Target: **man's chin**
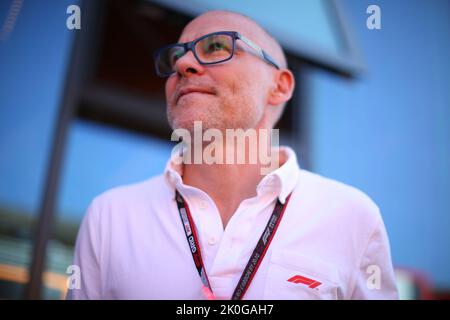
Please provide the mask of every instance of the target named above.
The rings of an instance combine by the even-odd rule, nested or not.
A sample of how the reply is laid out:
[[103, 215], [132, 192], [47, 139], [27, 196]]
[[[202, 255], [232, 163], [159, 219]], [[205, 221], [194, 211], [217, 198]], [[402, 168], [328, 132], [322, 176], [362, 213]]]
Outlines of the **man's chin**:
[[197, 118], [189, 119], [175, 120], [171, 122], [172, 129], [183, 129], [187, 130], [193, 134], [195, 130], [199, 131], [204, 132], [209, 129], [217, 129], [223, 131], [227, 128], [224, 128], [225, 121], [218, 121], [210, 118], [198, 117]]

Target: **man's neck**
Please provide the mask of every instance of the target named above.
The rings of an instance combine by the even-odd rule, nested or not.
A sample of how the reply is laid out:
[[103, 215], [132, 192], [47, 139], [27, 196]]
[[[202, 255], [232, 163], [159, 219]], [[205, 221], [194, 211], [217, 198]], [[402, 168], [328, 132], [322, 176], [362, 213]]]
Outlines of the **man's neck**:
[[[201, 189], [211, 197], [218, 209], [222, 219], [223, 227], [225, 228], [229, 220], [243, 200], [256, 196], [256, 189], [258, 184], [264, 176], [261, 170], [263, 166], [259, 161], [255, 164], [185, 164], [183, 172], [183, 183]], [[280, 151], [279, 156], [280, 164], [285, 163], [284, 155]], [[277, 165], [274, 169], [278, 168]]]

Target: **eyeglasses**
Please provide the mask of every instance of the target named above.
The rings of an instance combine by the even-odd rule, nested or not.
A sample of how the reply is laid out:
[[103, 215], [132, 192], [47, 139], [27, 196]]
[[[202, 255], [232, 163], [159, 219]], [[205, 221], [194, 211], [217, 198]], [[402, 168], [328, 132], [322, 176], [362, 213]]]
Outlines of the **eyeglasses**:
[[255, 50], [256, 54], [265, 61], [276, 68], [280, 69], [274, 59], [258, 46], [238, 32], [232, 31], [221, 31], [208, 34], [190, 42], [173, 44], [161, 48], [155, 52], [154, 57], [155, 65], [157, 74], [161, 77], [167, 77], [175, 73], [175, 64], [180, 58], [190, 51], [192, 51], [197, 61], [203, 65], [210, 65], [228, 61], [233, 57], [236, 47], [236, 40], [239, 39]]

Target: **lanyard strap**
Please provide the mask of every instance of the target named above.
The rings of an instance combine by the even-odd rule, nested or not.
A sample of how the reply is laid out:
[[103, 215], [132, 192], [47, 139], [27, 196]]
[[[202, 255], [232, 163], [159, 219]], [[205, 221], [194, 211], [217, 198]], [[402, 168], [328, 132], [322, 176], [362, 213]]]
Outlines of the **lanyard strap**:
[[[232, 295], [231, 300], [241, 300], [248, 288], [262, 261], [279, 225], [291, 195], [291, 193], [286, 199], [285, 204], [282, 204], [277, 197], [277, 202], [270, 218], [252, 254]], [[176, 189], [176, 196], [175, 196], [180, 216], [195, 265], [202, 281], [203, 285], [212, 291], [204, 266], [194, 223], [188, 205]]]

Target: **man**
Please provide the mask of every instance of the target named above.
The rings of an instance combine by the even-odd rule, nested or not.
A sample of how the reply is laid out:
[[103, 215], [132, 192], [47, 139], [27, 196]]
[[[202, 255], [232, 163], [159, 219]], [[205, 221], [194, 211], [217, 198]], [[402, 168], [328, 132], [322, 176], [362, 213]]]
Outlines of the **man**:
[[[246, 163], [200, 162], [179, 161], [189, 152], [186, 147], [199, 148], [187, 140], [180, 154], [170, 159], [163, 175], [139, 183], [110, 190], [94, 199], [81, 226], [77, 242], [74, 263], [80, 267], [81, 277], [80, 287], [69, 291], [69, 298], [78, 299], [319, 299], [397, 299], [397, 294], [386, 231], [377, 206], [363, 193], [349, 186], [300, 169], [294, 151], [287, 147], [269, 149], [270, 167], [264, 174], [265, 164], [260, 158], [251, 164], [248, 158], [256, 152], [247, 145], [226, 143], [216, 144], [215, 155], [245, 152]], [[227, 129], [254, 131], [258, 139], [256, 153], [273, 143], [270, 137], [261, 133], [274, 127], [294, 89], [294, 77], [287, 68], [284, 54], [278, 43], [250, 18], [228, 11], [210, 11], [196, 18], [185, 27], [177, 44], [163, 48], [155, 56], [156, 69], [160, 76], [167, 76], [166, 89], [168, 120], [173, 129], [196, 134], [196, 120], [202, 125], [200, 134], [212, 129], [224, 134]]]

